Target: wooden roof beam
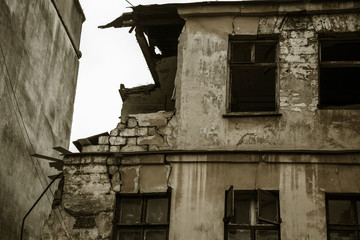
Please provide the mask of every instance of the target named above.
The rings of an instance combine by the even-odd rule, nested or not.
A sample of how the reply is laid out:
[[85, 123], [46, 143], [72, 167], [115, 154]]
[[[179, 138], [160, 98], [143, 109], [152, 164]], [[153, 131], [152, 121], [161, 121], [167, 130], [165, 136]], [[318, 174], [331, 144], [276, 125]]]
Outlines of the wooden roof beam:
[[137, 27], [136, 26], [135, 32], [136, 38], [139, 44], [148, 66], [155, 83], [155, 87], [159, 87], [160, 85], [159, 78], [158, 74], [156, 70], [156, 65], [154, 60], [153, 55], [150, 48], [144, 35], [144, 31], [141, 28]]

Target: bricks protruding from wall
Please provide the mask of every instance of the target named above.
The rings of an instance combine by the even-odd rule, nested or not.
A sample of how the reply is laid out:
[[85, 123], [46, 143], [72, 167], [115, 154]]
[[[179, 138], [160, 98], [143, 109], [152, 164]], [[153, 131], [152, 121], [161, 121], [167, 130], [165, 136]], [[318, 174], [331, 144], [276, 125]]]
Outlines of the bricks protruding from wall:
[[171, 135], [174, 129], [173, 124], [168, 123], [173, 117], [175, 113], [173, 112], [167, 112], [161, 111], [155, 113], [139, 114], [129, 115], [129, 117], [121, 121], [115, 129], [111, 130], [109, 136], [100, 136], [98, 140], [98, 145], [87, 145], [82, 148], [82, 152], [134, 152], [153, 151], [170, 149], [170, 146], [168, 142], [168, 136]]

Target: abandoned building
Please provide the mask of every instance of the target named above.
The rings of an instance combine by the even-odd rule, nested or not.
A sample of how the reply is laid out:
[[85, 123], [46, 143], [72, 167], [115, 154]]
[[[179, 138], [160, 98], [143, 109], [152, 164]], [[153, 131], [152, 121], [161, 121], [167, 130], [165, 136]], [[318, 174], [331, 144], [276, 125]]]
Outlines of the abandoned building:
[[[43, 0], [33, 1], [11, 0], [0, 0], [0, 7], [0, 146], [0, 240], [7, 240], [20, 239], [22, 233], [24, 240], [34, 240], [41, 239], [41, 232], [45, 221], [51, 212], [54, 190], [48, 191], [28, 215], [24, 222], [24, 227], [21, 234], [22, 220], [51, 181], [48, 176], [59, 174], [57, 170], [50, 168], [48, 162], [38, 158], [33, 154], [42, 154], [48, 157], [60, 157], [53, 147], [68, 148], [69, 145], [78, 68], [80, 55], [79, 47], [82, 25], [85, 17], [78, 0]], [[59, 215], [57, 221], [63, 221]]]
[[[63, 161], [63, 176], [52, 212], [43, 229], [42, 239], [187, 240], [301, 240], [337, 240], [360, 239], [360, 93], [360, 1], [273, 0], [269, 1], [210, 2], [137, 6], [103, 27], [128, 28], [130, 33], [135, 35], [154, 80], [154, 84], [129, 89], [122, 85], [119, 90], [123, 103], [120, 123], [110, 132], [74, 141], [80, 152], [65, 154]], [[64, 217], [68, 232], [55, 220], [58, 212]]]

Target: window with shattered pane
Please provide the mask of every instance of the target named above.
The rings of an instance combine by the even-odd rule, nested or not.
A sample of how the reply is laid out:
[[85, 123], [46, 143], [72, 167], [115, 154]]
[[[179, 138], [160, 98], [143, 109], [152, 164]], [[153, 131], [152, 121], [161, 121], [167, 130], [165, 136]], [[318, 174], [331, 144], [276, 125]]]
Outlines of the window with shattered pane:
[[360, 240], [360, 195], [344, 194], [327, 194], [326, 197], [327, 222], [328, 240]]
[[119, 240], [168, 240], [169, 221], [170, 201], [170, 193], [164, 194], [152, 194], [118, 195], [117, 198], [115, 231], [114, 232], [115, 235], [114, 239]]
[[266, 190], [248, 191], [234, 190], [232, 186], [227, 192], [226, 190], [226, 201], [224, 223], [225, 221], [225, 240], [280, 240], [280, 230], [279, 199], [277, 191], [264, 191]]

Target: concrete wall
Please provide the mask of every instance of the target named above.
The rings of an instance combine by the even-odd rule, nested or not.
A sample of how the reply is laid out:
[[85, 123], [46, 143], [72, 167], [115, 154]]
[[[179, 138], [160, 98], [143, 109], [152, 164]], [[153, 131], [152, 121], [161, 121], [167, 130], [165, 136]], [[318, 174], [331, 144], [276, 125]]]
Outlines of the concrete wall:
[[78, 55], [79, 53], [80, 40], [81, 34], [82, 24], [85, 20], [85, 16], [80, 5], [79, 0], [52, 0], [61, 19], [70, 39], [71, 40], [74, 47], [78, 50]]
[[70, 239], [56, 220], [56, 213], [61, 213], [66, 219], [65, 223], [72, 239], [112, 239], [114, 215], [115, 197], [116, 193], [150, 193], [167, 192], [168, 188], [172, 188], [169, 239], [176, 240], [196, 239], [203, 240], [224, 240], [225, 191], [233, 184], [235, 190], [279, 190], [281, 226], [281, 240], [304, 239], [326, 239], [326, 222], [325, 193], [360, 193], [360, 155], [353, 153], [336, 155], [328, 154], [284, 154], [268, 153], [188, 154], [184, 155], [174, 153], [162, 154], [113, 156], [112, 154], [97, 154], [89, 153], [66, 156], [64, 169], [65, 179], [62, 201], [53, 211], [44, 228], [43, 239]]
[[[263, 157], [277, 160], [276, 164], [259, 160], [262, 156], [249, 154], [241, 155], [231, 154], [227, 155], [193, 155], [166, 157], [167, 161], [171, 164], [170, 184], [173, 189], [170, 228], [170, 239], [174, 240], [197, 239], [208, 240], [206, 239], [219, 240], [224, 239], [224, 225], [223, 220], [225, 209], [225, 192], [232, 184], [235, 190], [254, 190], [258, 189], [273, 190], [279, 190], [280, 210], [281, 223], [280, 227], [282, 240], [299, 239], [326, 239], [326, 225], [325, 192], [348, 193], [360, 193], [359, 183], [360, 179], [358, 175], [359, 165], [336, 165], [336, 161], [331, 164], [322, 164], [334, 160], [334, 156], [296, 155], [264, 155]], [[355, 156], [341, 156], [343, 161], [352, 160]], [[303, 164], [311, 162], [321, 162], [321, 164]], [[355, 158], [359, 161], [359, 154]]]
[[[37, 1], [6, 0], [0, 2], [0, 43], [1, 47], [0, 58], [0, 110], [1, 114], [0, 123], [0, 182], [1, 186], [0, 197], [0, 231], [1, 239], [10, 240], [19, 239], [22, 219], [50, 181], [47, 176], [58, 172], [48, 168], [48, 162], [31, 157], [30, 154], [37, 153], [55, 157], [59, 157], [58, 153], [51, 149], [55, 146], [68, 147], [71, 127], [78, 66], [77, 50], [73, 46], [53, 3], [45, 0]], [[24, 239], [39, 239], [41, 234], [41, 228], [51, 209], [52, 194], [47, 194], [39, 203], [26, 220]], [[74, 23], [79, 31], [73, 36], [79, 39], [82, 21], [75, 20], [71, 22], [69, 17], [69, 24]]]
[[[271, 17], [242, 17], [238, 15], [231, 16], [207, 17], [205, 8], [203, 16], [183, 17], [187, 20], [179, 41], [178, 67], [176, 79], [176, 99], [177, 137], [173, 144], [179, 149], [207, 149], [212, 148], [237, 149], [357, 149], [360, 145], [360, 110], [321, 110], [317, 109], [318, 99], [318, 33], [351, 32], [360, 32], [360, 17], [359, 13], [347, 14], [320, 14], [297, 16], [292, 15]], [[279, 34], [279, 39], [277, 89], [277, 105], [282, 116], [266, 116], [225, 118], [227, 102], [228, 66], [228, 39], [233, 30], [236, 35]], [[178, 13], [191, 15], [189, 10], [180, 9]], [[225, 12], [224, 9], [213, 7], [214, 11]], [[194, 9], [193, 15], [200, 10]], [[236, 12], [236, 7], [231, 10]]]

